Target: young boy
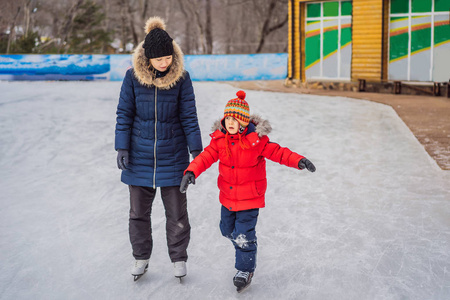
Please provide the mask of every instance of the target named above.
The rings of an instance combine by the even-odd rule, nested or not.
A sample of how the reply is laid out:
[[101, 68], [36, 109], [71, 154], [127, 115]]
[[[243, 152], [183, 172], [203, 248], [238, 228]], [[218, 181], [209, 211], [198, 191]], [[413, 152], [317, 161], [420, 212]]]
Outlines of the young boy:
[[230, 239], [236, 249], [235, 265], [237, 272], [233, 279], [234, 284], [239, 292], [250, 284], [256, 265], [257, 240], [255, 229], [260, 208], [265, 207], [265, 194], [267, 186], [265, 158], [293, 168], [306, 169], [313, 172], [317, 169], [308, 159], [290, 150], [270, 141], [267, 135], [271, 130], [269, 122], [262, 119], [258, 116], [250, 116], [249, 106], [245, 99], [246, 94], [242, 91], [237, 91], [238, 98], [230, 100], [226, 105], [223, 119], [215, 123], [212, 129], [216, 130], [211, 134], [212, 139], [209, 146], [191, 162], [186, 170], [180, 186], [180, 191], [184, 193], [190, 183], [195, 184], [195, 179], [219, 159], [219, 169], [218, 186], [220, 190], [221, 215], [220, 228], [222, 235]]

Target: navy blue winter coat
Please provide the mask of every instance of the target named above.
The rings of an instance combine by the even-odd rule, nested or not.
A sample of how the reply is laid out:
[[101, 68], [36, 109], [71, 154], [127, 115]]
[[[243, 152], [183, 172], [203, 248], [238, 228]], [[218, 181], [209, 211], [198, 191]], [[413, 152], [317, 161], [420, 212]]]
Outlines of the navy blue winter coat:
[[188, 72], [184, 70], [182, 52], [174, 41], [174, 48], [173, 63], [165, 76], [157, 78], [154, 71], [144, 53], [144, 49], [139, 45], [133, 57], [133, 67], [127, 71], [121, 89], [119, 103], [117, 109], [117, 119], [115, 135], [115, 149], [129, 149], [129, 164], [127, 170], [122, 171], [121, 179], [124, 184], [150, 187], [179, 186], [185, 169], [189, 164], [189, 152], [202, 150], [201, 136], [197, 116], [193, 86]]

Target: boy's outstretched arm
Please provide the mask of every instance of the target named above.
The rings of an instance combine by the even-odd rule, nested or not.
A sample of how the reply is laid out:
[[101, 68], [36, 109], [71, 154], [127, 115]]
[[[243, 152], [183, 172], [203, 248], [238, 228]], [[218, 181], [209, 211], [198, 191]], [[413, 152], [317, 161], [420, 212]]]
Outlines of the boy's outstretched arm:
[[265, 157], [273, 161], [290, 167], [297, 168], [303, 170], [305, 168], [311, 172], [315, 172], [316, 169], [313, 163], [303, 156], [297, 153], [296, 153], [285, 147], [282, 147], [278, 144], [267, 140], [267, 144], [266, 144], [262, 153], [261, 154]]
[[307, 168], [306, 169], [311, 172], [315, 172], [316, 170], [316, 168], [313, 163], [306, 158], [302, 158], [299, 162], [298, 165], [299, 169], [303, 170], [303, 169]]

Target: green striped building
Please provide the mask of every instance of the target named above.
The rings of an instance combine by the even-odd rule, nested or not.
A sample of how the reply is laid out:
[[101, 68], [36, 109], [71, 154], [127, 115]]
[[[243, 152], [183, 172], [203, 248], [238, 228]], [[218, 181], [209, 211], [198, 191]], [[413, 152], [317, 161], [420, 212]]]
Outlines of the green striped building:
[[450, 80], [450, 27], [449, 22], [450, 0], [356, 0], [326, 1], [290, 0], [289, 5], [289, 78], [303, 81], [328, 79], [333, 80], [355, 81], [359, 79], [374, 81], [399, 80], [404, 81], [428, 81], [441, 82]]

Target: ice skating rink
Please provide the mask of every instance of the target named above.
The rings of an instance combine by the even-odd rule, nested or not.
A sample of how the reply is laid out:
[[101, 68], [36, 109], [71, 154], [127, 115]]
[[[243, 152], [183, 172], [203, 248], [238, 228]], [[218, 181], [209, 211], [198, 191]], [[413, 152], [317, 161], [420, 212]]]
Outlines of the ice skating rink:
[[[390, 106], [347, 98], [246, 91], [251, 111], [270, 121], [273, 128], [270, 139], [309, 158], [318, 167], [315, 173], [291, 169], [269, 161], [266, 207], [261, 210], [257, 227], [258, 245], [258, 265], [252, 284], [243, 294], [237, 294], [232, 283], [234, 272], [234, 249], [229, 241], [222, 237], [218, 227], [220, 212], [216, 182], [217, 164], [197, 179], [197, 184], [187, 190], [192, 233], [189, 249], [188, 274], [181, 285], [174, 277], [166, 246], [164, 211], [158, 194], [153, 209], [154, 250], [147, 273], [136, 283], [130, 273], [132, 258], [128, 235], [128, 189], [121, 182], [114, 149], [115, 114], [121, 82], [0, 82], [0, 299], [321, 299], [450, 299], [450, 171], [441, 171]], [[226, 103], [238, 90], [226, 84], [196, 82], [197, 109], [204, 145], [209, 144], [211, 124], [221, 117]]]

